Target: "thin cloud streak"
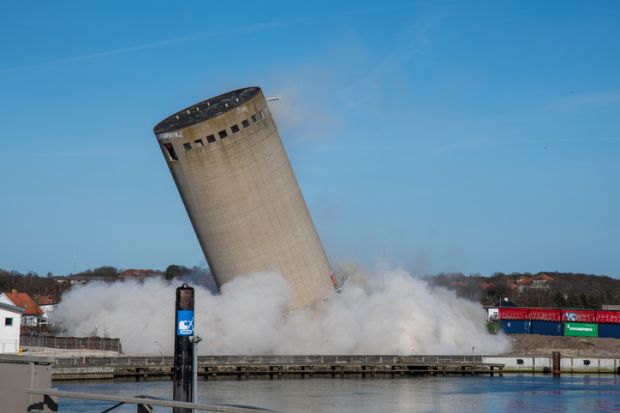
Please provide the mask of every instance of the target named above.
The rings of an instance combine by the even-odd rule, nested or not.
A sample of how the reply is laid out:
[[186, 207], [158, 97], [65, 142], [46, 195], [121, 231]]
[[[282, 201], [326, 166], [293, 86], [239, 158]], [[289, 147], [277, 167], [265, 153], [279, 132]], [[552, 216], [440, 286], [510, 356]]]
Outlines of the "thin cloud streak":
[[0, 69], [0, 73], [6, 73], [38, 68], [52, 65], [77, 62], [127, 53], [177, 44], [185, 43], [196, 40], [200, 38], [216, 36], [225, 34], [251, 32], [289, 25], [293, 23], [291, 19], [290, 21], [263, 23], [226, 31], [208, 32], [204, 32], [191, 35], [139, 45], [77, 56], [52, 60], [35, 64], [3, 69]]
[[356, 108], [373, 99], [371, 89], [374, 89], [376, 94], [388, 77], [410, 60], [417, 55], [429, 50], [431, 45], [428, 36], [428, 31], [437, 24], [442, 16], [431, 16], [420, 23], [412, 25], [404, 30], [405, 38], [399, 42], [397, 46], [390, 51], [375, 65], [363, 76], [339, 91], [340, 98], [346, 106]]
[[190, 42], [205, 37], [209, 37], [228, 34], [235, 34], [265, 30], [297, 24], [308, 23], [312, 22], [321, 17], [334, 17], [345, 16], [355, 14], [380, 13], [398, 11], [432, 4], [436, 2], [429, 2], [422, 4], [406, 4], [398, 6], [388, 7], [379, 7], [362, 9], [343, 12], [326, 14], [319, 16], [307, 17], [262, 23], [257, 24], [224, 31], [208, 32], [203, 32], [191, 35], [122, 48], [115, 49], [77, 56], [56, 59], [38, 63], [0, 69], [1, 74], [40, 68], [47, 66], [61, 64], [78, 62], [105, 57], [162, 47]]

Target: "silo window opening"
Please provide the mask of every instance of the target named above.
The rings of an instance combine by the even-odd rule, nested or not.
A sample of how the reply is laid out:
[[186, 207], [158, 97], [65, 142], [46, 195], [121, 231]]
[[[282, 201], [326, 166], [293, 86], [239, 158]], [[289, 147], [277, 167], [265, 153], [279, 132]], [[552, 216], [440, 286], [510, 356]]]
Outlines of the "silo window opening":
[[197, 147], [203, 147], [204, 145], [203, 140], [201, 139], [197, 139], [199, 140], [195, 140], [194, 142]]
[[178, 160], [178, 158], [174, 149], [173, 145], [170, 143], [164, 143], [164, 147], [168, 156], [169, 160], [174, 160], [174, 161]]
[[192, 150], [192, 147], [190, 143], [188, 142], [186, 143], [184, 143], [183, 146], [186, 151], [188, 151]]
[[5, 324], [3, 325], [8, 326], [12, 326], [13, 324], [13, 318], [11, 317], [6, 317], [5, 320]]
[[210, 135], [208, 135], [207, 138], [206, 137], [208, 143], [212, 143], [216, 142], [216, 139], [214, 135], [212, 134]]
[[251, 117], [252, 120], [255, 124], [257, 121], [257, 119], [256, 114], [253, 114]]
[[236, 124], [231, 126], [231, 130], [233, 134], [236, 133], [238, 133], [240, 130], [239, 126]]
[[247, 120], [249, 119], [246, 119], [242, 121], [242, 124], [244, 128], [248, 128], [250, 125], [249, 121]]
[[226, 138], [228, 136], [226, 131], [224, 130], [222, 130], [218, 132], [219, 138], [222, 139]]

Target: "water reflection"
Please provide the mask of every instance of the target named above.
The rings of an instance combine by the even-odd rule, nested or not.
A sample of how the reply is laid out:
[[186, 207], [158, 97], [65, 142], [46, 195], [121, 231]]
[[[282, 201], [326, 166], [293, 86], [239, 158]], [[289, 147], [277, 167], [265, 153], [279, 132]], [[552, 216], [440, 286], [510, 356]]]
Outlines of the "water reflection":
[[[570, 412], [580, 413], [593, 412], [620, 412], [620, 397], [619, 378], [615, 376], [577, 375], [557, 379], [547, 376], [519, 375], [509, 375], [502, 377], [434, 377], [383, 379], [317, 379], [249, 380], [234, 380], [199, 382], [199, 402], [210, 402], [244, 404], [271, 408], [283, 412], [349, 413], [392, 412], [437, 412], [441, 413], [468, 412], [540, 412], [547, 413]], [[101, 393], [128, 396], [142, 394], [171, 398], [171, 384], [167, 381], [149, 381], [145, 382], [110, 382], [54, 383], [59, 390]], [[113, 403], [91, 402], [63, 399], [60, 404], [61, 412], [100, 412]], [[135, 406], [125, 406], [114, 411], [135, 413]], [[171, 409], [161, 408], [155, 412], [167, 412]]]

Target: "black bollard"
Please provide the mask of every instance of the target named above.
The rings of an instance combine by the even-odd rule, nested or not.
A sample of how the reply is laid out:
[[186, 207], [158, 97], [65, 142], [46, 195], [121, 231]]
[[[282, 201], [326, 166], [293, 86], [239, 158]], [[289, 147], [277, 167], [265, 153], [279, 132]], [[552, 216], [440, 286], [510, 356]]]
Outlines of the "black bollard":
[[559, 351], [553, 351], [552, 354], [552, 371], [553, 377], [560, 377], [561, 375], [561, 355]]
[[[193, 354], [193, 345], [190, 338], [194, 336], [194, 289], [186, 284], [184, 284], [176, 289], [175, 322], [174, 368], [173, 369], [173, 400], [187, 402], [192, 402]], [[192, 413], [192, 409], [182, 408], [173, 408], [173, 413]]]

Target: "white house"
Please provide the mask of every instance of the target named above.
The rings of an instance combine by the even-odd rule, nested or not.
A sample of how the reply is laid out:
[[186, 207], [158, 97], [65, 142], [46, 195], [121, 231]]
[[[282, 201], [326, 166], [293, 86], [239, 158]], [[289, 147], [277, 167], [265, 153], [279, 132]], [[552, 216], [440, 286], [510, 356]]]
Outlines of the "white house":
[[20, 339], [21, 319], [23, 312], [21, 308], [8, 304], [0, 303], [0, 353], [15, 353], [19, 351], [20, 345]]
[[34, 297], [34, 300], [38, 306], [42, 313], [40, 320], [40, 324], [45, 325], [50, 324], [49, 317], [50, 319], [50, 314], [54, 311], [58, 304], [57, 300], [52, 297], [39, 295]]
[[0, 303], [16, 306], [24, 310], [21, 319], [22, 325], [33, 327], [36, 327], [39, 323], [43, 312], [37, 305], [33, 299], [26, 293], [13, 290], [10, 292], [4, 292], [0, 294]]

